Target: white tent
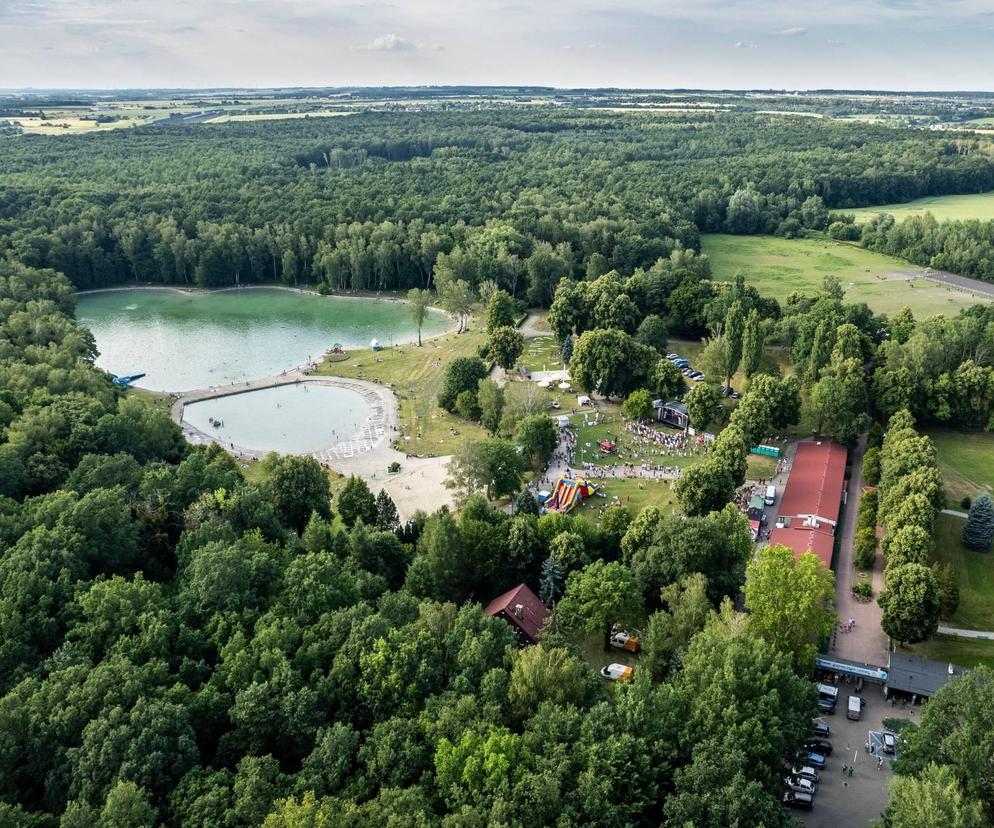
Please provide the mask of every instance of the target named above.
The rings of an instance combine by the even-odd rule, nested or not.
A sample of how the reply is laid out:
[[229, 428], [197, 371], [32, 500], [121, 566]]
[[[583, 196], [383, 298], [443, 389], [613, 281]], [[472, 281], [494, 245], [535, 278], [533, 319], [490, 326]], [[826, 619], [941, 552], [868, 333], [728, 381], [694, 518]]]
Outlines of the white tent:
[[585, 395], [581, 395], [577, 397], [577, 402], [579, 406], [589, 405], [591, 401], [589, 396]]
[[545, 379], [538, 381], [537, 386], [544, 389], [550, 387], [551, 383], [548, 379]]
[[565, 381], [559, 383], [558, 388], [561, 390], [569, 390], [571, 386], [569, 382]]
[[375, 338], [371, 340], [370, 345], [371, 349], [376, 350], [380, 350], [382, 347], [379, 341]]
[[562, 428], [566, 428], [570, 425], [570, 421], [568, 417], [562, 415], [557, 417], [558, 427]]

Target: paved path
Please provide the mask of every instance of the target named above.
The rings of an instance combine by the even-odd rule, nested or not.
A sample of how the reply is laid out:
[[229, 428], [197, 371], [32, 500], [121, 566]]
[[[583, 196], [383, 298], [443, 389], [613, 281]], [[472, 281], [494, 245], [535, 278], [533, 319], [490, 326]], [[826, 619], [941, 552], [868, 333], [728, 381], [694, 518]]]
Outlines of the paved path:
[[938, 633], [963, 638], [975, 639], [994, 640], [994, 631], [986, 631], [970, 630], [952, 627], [940, 624], [937, 631]]
[[968, 277], [934, 270], [920, 273], [921, 278], [955, 287], [973, 293], [978, 293], [988, 297], [994, 297], [994, 284], [989, 283]]
[[883, 554], [876, 555], [872, 578], [874, 599], [867, 602], [856, 601], [850, 589], [856, 578], [853, 546], [858, 508], [862, 497], [863, 483], [861, 472], [863, 458], [866, 448], [866, 435], [861, 435], [852, 453], [852, 471], [848, 486], [848, 496], [844, 512], [844, 521], [836, 566], [837, 614], [844, 625], [851, 617], [856, 622], [853, 631], [844, 633], [837, 627], [829, 651], [836, 656], [860, 662], [881, 665], [887, 664], [889, 641], [881, 626], [882, 610], [875, 599], [883, 588]]
[[968, 513], [960, 511], [948, 509], [942, 509], [941, 513], [953, 516], [964, 519], [966, 519], [969, 517]]

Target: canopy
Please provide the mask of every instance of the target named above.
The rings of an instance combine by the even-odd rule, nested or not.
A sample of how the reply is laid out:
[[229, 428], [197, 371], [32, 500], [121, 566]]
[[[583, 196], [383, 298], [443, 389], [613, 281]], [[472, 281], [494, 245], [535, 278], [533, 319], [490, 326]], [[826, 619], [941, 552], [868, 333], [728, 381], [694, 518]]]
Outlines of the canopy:
[[559, 383], [558, 388], [562, 390], [569, 390], [571, 386], [569, 382], [565, 381]]
[[539, 388], [549, 388], [551, 384], [549, 380], [543, 379], [538, 382], [537, 384]]
[[578, 405], [586, 405], [590, 403], [590, 397], [586, 395], [582, 395], [577, 397], [577, 401]]

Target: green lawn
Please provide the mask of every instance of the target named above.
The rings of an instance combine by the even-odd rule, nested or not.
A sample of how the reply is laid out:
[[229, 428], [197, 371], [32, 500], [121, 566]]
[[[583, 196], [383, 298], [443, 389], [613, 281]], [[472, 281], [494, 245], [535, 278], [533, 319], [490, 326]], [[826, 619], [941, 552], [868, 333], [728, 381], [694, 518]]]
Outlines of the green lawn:
[[[627, 480], [595, 480], [599, 493], [587, 499], [570, 513], [596, 524], [600, 518], [599, 509], [609, 503], [619, 502], [630, 511], [634, 518], [646, 506], [656, 506], [678, 512], [675, 493], [671, 487], [671, 481], [659, 481], [631, 479]], [[607, 495], [603, 499], [600, 494]]]
[[973, 194], [927, 197], [904, 203], [884, 205], [840, 211], [855, 214], [857, 222], [866, 222], [879, 213], [888, 213], [894, 216], [896, 220], [900, 221], [911, 216], [919, 216], [929, 212], [939, 221], [977, 219], [989, 220], [994, 218], [994, 192]]
[[960, 533], [964, 523], [963, 519], [940, 513], [936, 518], [934, 555], [936, 560], [952, 565], [957, 574], [960, 593], [959, 607], [953, 617], [947, 621], [950, 625], [968, 629], [994, 630], [994, 553], [981, 553], [966, 549], [960, 544]]
[[960, 509], [960, 502], [963, 497], [974, 498], [984, 490], [994, 491], [994, 434], [979, 432], [962, 432], [950, 430], [935, 430], [928, 433], [938, 452], [939, 469], [942, 474], [949, 508]]
[[525, 339], [525, 347], [519, 363], [525, 365], [530, 371], [557, 370], [563, 369], [560, 345], [553, 336], [539, 336]]
[[731, 281], [739, 272], [762, 293], [783, 300], [792, 292], [813, 293], [820, 291], [824, 277], [831, 275], [839, 277], [849, 302], [866, 302], [874, 311], [891, 315], [908, 305], [919, 319], [941, 313], [951, 315], [961, 309], [986, 300], [971, 296], [968, 292], [924, 280], [908, 281], [922, 269], [907, 262], [862, 249], [857, 246], [820, 238], [790, 240], [767, 236], [738, 236], [722, 234], [703, 234], [702, 251], [710, 257], [714, 280]]
[[392, 388], [398, 399], [399, 418], [404, 435], [411, 437], [410, 441], [395, 444], [400, 451], [423, 456], [436, 456], [449, 454], [468, 442], [483, 439], [486, 435], [481, 426], [440, 409], [436, 401], [446, 365], [457, 356], [476, 356], [485, 338], [483, 330], [475, 328], [468, 333], [460, 334], [451, 333], [425, 341], [422, 348], [409, 344], [377, 352], [367, 349], [352, 350], [348, 359], [341, 362], [323, 362], [318, 369], [317, 374], [355, 378], [378, 382]]
[[943, 635], [937, 635], [928, 641], [916, 645], [899, 648], [903, 651], [907, 651], [920, 656], [938, 661], [949, 662], [966, 667], [973, 667], [983, 664], [994, 668], [994, 641], [986, 640], [957, 638]]
[[[640, 463], [647, 459], [655, 465], [686, 468], [699, 462], [703, 455], [697, 454], [681, 456], [667, 452], [654, 446], [643, 446], [632, 433], [626, 430], [620, 417], [616, 415], [596, 425], [583, 426], [582, 416], [575, 416], [570, 419], [577, 425], [578, 448], [576, 456], [578, 465], [585, 461], [597, 465], [608, 466], [623, 462], [631, 462]], [[618, 447], [618, 453], [610, 454], [599, 451], [598, 444], [605, 440], [615, 442]], [[676, 430], [659, 425], [658, 430], [665, 434], [678, 434]]]

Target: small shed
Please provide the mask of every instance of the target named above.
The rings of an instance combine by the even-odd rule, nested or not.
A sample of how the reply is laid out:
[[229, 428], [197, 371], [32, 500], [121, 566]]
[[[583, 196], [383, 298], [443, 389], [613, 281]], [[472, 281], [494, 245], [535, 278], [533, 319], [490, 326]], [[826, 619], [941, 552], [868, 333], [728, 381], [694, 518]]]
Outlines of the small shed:
[[511, 626], [514, 631], [519, 646], [525, 646], [537, 643], [539, 634], [549, 612], [536, 595], [523, 583], [491, 601], [484, 611], [488, 616], [501, 618]]
[[577, 402], [579, 406], [590, 405], [591, 401], [590, 397], [586, 395], [581, 395], [577, 397]]

